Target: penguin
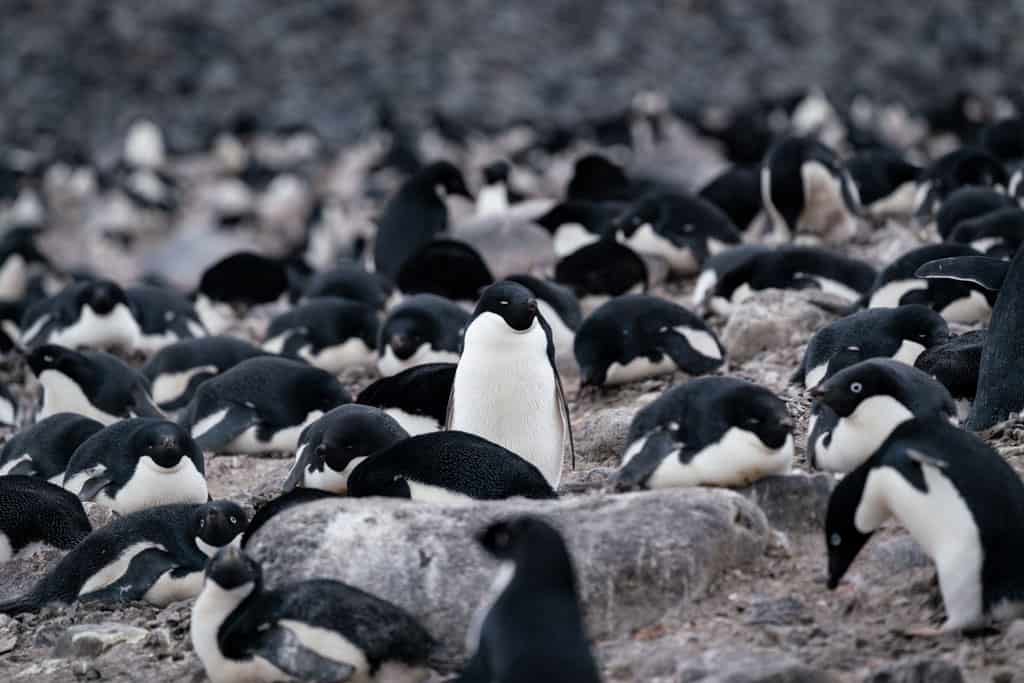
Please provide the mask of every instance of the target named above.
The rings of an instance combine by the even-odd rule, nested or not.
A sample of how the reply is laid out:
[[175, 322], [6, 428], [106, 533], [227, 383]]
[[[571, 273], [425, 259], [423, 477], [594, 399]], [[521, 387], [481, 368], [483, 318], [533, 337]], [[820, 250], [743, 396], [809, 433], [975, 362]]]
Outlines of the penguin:
[[313, 274], [302, 291], [302, 297], [307, 298], [338, 297], [360, 302], [380, 311], [388, 306], [393, 294], [391, 284], [378, 274], [367, 271], [355, 263], [339, 263], [329, 270]]
[[725, 349], [714, 333], [699, 316], [672, 302], [649, 295], [624, 295], [616, 298], [601, 306], [585, 319], [576, 334], [574, 352], [581, 371], [582, 386], [600, 386], [622, 384], [679, 370], [689, 375], [705, 374], [721, 366], [725, 358]]
[[104, 427], [103, 423], [75, 413], [55, 413], [16, 433], [5, 443], [0, 451], [0, 475], [24, 475], [42, 478], [58, 485], [62, 484], [68, 462], [79, 445]]
[[509, 208], [510, 204], [522, 202], [525, 196], [509, 188], [509, 178], [511, 167], [507, 161], [497, 160], [483, 167], [482, 172], [484, 183], [477, 195], [475, 205], [475, 215], [480, 216], [499, 215], [506, 212]]
[[861, 203], [868, 215], [878, 218], [891, 217], [895, 218], [904, 217], [909, 218], [913, 213], [917, 187], [917, 178], [922, 173], [922, 168], [908, 161], [900, 153], [884, 148], [874, 148], [858, 152], [845, 161], [846, 168], [856, 188]]
[[563, 202], [554, 206], [547, 212], [534, 221], [549, 232], [553, 240], [553, 245], [556, 256], [561, 259], [599, 240], [609, 232], [611, 223], [628, 205], [621, 202], [599, 202], [578, 200]]
[[190, 301], [177, 293], [166, 288], [144, 285], [139, 285], [125, 290], [130, 309], [139, 327], [139, 334], [135, 341], [134, 349], [149, 355], [177, 341], [206, 336], [207, 333]]
[[600, 240], [566, 256], [557, 263], [554, 272], [554, 278], [557, 283], [571, 289], [577, 296], [583, 313], [589, 313], [615, 297], [628, 294], [638, 294], [647, 290], [649, 283], [649, 273], [645, 261], [630, 248], [612, 240]]
[[404, 295], [428, 293], [437, 295], [458, 303], [469, 305], [474, 304], [481, 290], [494, 282], [494, 277], [477, 250], [465, 242], [447, 239], [436, 239], [426, 243], [406, 259], [399, 270], [396, 281], [397, 288]]
[[230, 547], [216, 553], [207, 567], [201, 592], [193, 605], [190, 630], [192, 644], [212, 683], [271, 683], [288, 680], [328, 682], [341, 681], [404, 681], [423, 680], [437, 643], [413, 616], [395, 605], [347, 584], [327, 579], [316, 579], [287, 583], [270, 590], [263, 585], [261, 565], [238, 548]]
[[556, 355], [564, 351], [571, 351], [574, 338], [583, 318], [581, 306], [571, 290], [554, 282], [525, 274], [509, 276], [506, 280], [522, 285], [531, 291], [536, 298], [539, 311], [551, 329]]
[[536, 298], [528, 288], [513, 282], [503, 281], [490, 286], [483, 292], [466, 330], [449, 401], [446, 428], [475, 434], [515, 453], [537, 468], [552, 487], [557, 488], [561, 475], [564, 453], [567, 447], [575, 465], [575, 455], [568, 409], [554, 356], [554, 348], [550, 327], [538, 310]]
[[0, 566], [18, 557], [30, 555], [45, 546], [60, 550], [69, 550], [79, 544], [93, 529], [80, 500], [58, 486], [32, 476], [9, 475], [0, 477]]
[[767, 389], [743, 380], [725, 377], [701, 377], [672, 388], [639, 412], [632, 421], [627, 439], [627, 447], [614, 480], [615, 489], [622, 492], [630, 489], [702, 486], [744, 486], [764, 477], [788, 473], [794, 454], [793, 424], [784, 401]]
[[10, 388], [0, 384], [0, 426], [4, 426], [13, 427], [17, 425], [17, 411], [18, 403]]
[[131, 306], [123, 289], [113, 282], [104, 280], [74, 281], [56, 295], [32, 305], [26, 310], [21, 322], [21, 345], [31, 350], [45, 344], [55, 344], [71, 348], [89, 347], [87, 348], [117, 347], [127, 350], [133, 350], [140, 334], [140, 328], [131, 311]]
[[979, 438], [940, 419], [914, 420], [901, 424], [871, 458], [840, 481], [831, 494], [826, 515], [825, 536], [828, 552], [828, 588], [835, 589], [875, 530], [891, 517], [896, 519], [935, 563], [946, 616], [943, 632], [979, 629], [992, 620], [1010, 619], [1024, 614], [1024, 580], [1018, 568], [1017, 552], [1024, 529], [1024, 488], [1018, 475], [996, 451]]
[[955, 227], [947, 241], [957, 244], [967, 244], [986, 255], [1002, 258], [1011, 258], [1024, 241], [1024, 210], [1015, 207], [996, 210], [962, 222]]
[[979, 146], [998, 159], [1010, 170], [1018, 170], [1024, 163], [1024, 117], [1014, 116], [990, 123], [982, 129], [979, 135]]
[[676, 193], [652, 193], [639, 199], [613, 221], [610, 228], [616, 239], [641, 254], [653, 255], [666, 259], [673, 273], [680, 276], [697, 274], [706, 258], [741, 243], [740, 233], [726, 214], [714, 205], [695, 196]]
[[928, 306], [940, 314], [947, 322], [968, 324], [988, 322], [996, 295], [982, 287], [966, 282], [956, 282], [948, 280], [927, 280], [913, 275], [919, 267], [932, 260], [957, 256], [980, 255], [976, 250], [966, 245], [954, 244], [933, 244], [914, 249], [901, 256], [880, 272], [867, 299], [867, 308], [890, 308], [908, 304], [919, 304]]
[[801, 366], [791, 379], [795, 383], [803, 383], [806, 389], [812, 389], [842, 369], [862, 360], [879, 357], [888, 357], [911, 366], [924, 350], [945, 342], [949, 336], [948, 324], [938, 313], [923, 305], [912, 304], [893, 308], [868, 309], [837, 319], [814, 334], [805, 351]]
[[420, 435], [401, 440], [361, 461], [347, 477], [347, 493], [353, 497], [381, 496], [402, 498], [431, 503], [460, 503], [475, 500], [501, 500], [516, 496], [534, 499], [551, 499], [557, 497], [550, 483], [536, 466], [518, 455], [480, 436], [456, 430], [449, 430]]
[[980, 217], [988, 213], [1007, 208], [1016, 208], [1017, 204], [1010, 196], [989, 187], [966, 186], [952, 192], [938, 209], [935, 215], [936, 229], [940, 238], [947, 240], [952, 234], [955, 228], [965, 221]]
[[470, 319], [470, 314], [456, 303], [433, 294], [417, 294], [405, 299], [390, 311], [381, 328], [381, 336], [378, 345], [378, 370], [382, 376], [389, 377], [414, 366], [426, 363], [457, 361], [464, 331]]
[[14, 615], [38, 611], [48, 604], [93, 601], [112, 603], [142, 601], [161, 607], [176, 601], [191, 599], [200, 592], [205, 565], [218, 549], [237, 541], [246, 526], [246, 516], [241, 507], [230, 501], [219, 500], [198, 504], [175, 504], [146, 509], [119, 517], [85, 537], [24, 595], [0, 602], [0, 614]]
[[978, 375], [977, 392], [966, 428], [977, 431], [985, 429], [1024, 412], [1024, 395], [1020, 390], [1022, 373], [1024, 369], [1024, 349], [1018, 339], [1024, 320], [1024, 249], [1020, 249], [1010, 262], [988, 257], [961, 257], [937, 260], [924, 265], [917, 272], [919, 277], [953, 279], [974, 282], [998, 293], [983, 347]]
[[592, 153], [579, 157], [574, 164], [572, 177], [566, 188], [565, 197], [567, 201], [593, 201], [600, 202], [611, 201], [630, 202], [657, 188], [654, 184], [629, 178], [622, 167], [600, 154]]
[[500, 563], [494, 582], [474, 613], [467, 634], [467, 649], [473, 653], [456, 683], [480, 683], [484, 681], [505, 681], [515, 683], [544, 680], [568, 683], [599, 683], [601, 678], [586, 631], [574, 563], [560, 532], [539, 517], [519, 516], [494, 522], [478, 532], [476, 539], [486, 554]]
[[96, 502], [122, 515], [143, 509], [171, 503], [203, 503], [209, 499], [203, 454], [184, 428], [170, 421], [153, 418], [132, 418], [108, 426], [87, 439], [75, 450], [68, 463], [62, 486], [85, 501]]
[[379, 408], [394, 419], [409, 435], [413, 436], [443, 429], [447, 418], [447, 406], [455, 375], [456, 363], [427, 363], [409, 368], [389, 377], [383, 377], [366, 387], [356, 398], [357, 403]]
[[297, 361], [282, 358], [261, 356], [246, 360], [200, 385], [186, 411], [183, 423], [202, 450], [207, 452], [258, 453], [296, 450], [299, 436], [303, 429], [332, 408], [351, 401], [350, 395], [334, 376], [322, 370]]
[[221, 334], [234, 325], [239, 317], [235, 307], [244, 308], [281, 301], [289, 290], [289, 279], [287, 269], [282, 262], [253, 252], [239, 251], [225, 257], [208, 267], [201, 276], [194, 298], [195, 309], [204, 327], [212, 334]]
[[989, 187], [1001, 191], [1008, 187], [1009, 175], [1006, 169], [1000, 161], [985, 150], [972, 146], [963, 146], [938, 158], [919, 175], [914, 215], [921, 220], [935, 215], [936, 210], [955, 190], [967, 186]]
[[791, 237], [804, 233], [814, 235], [827, 241], [839, 243], [847, 241], [857, 233], [857, 219], [862, 211], [856, 187], [834, 151], [822, 143], [808, 137], [789, 136], [780, 140], [769, 149], [761, 168], [761, 200], [774, 230]]
[[121, 419], [134, 416], [155, 417], [163, 416], [150, 397], [148, 379], [138, 371], [130, 367], [113, 355], [97, 351], [76, 351], [56, 345], [44, 345], [33, 350], [27, 357], [27, 363], [42, 387], [42, 404], [35, 418], [37, 422], [60, 412], [71, 412], [92, 418], [107, 426]]
[[305, 301], [292, 309], [273, 318], [268, 327], [263, 345], [264, 350], [291, 358], [303, 360], [332, 374], [337, 374], [350, 367], [373, 366], [375, 362], [380, 322], [374, 309], [362, 303], [336, 298], [314, 298]]
[[36, 228], [22, 227], [13, 227], [7, 229], [0, 238], [0, 302], [11, 303], [21, 301], [28, 292], [30, 281], [33, 275], [49, 273], [53, 270], [51, 263], [38, 249], [35, 239], [39, 232]]
[[987, 334], [986, 330], [976, 330], [951, 338], [946, 342], [931, 348], [922, 353], [915, 362], [915, 367], [927, 373], [941, 383], [949, 392], [957, 404], [958, 416], [961, 422], [966, 421], [977, 392], [981, 358]]
[[163, 348], [151, 357], [141, 369], [142, 374], [150, 381], [152, 388], [152, 397], [161, 410], [172, 412], [185, 408], [191, 400], [199, 386], [207, 380], [250, 358], [271, 354], [239, 338], [218, 335], [202, 337], [180, 341]]
[[439, 233], [446, 232], [449, 223], [448, 210], [443, 199], [447, 194], [459, 195], [473, 200], [461, 173], [451, 162], [439, 161], [428, 165], [407, 180], [388, 202], [379, 221], [374, 247], [375, 271], [394, 281], [404, 262], [426, 243]]
[[287, 492], [299, 487], [314, 488], [340, 494], [347, 492], [349, 478], [354, 468], [373, 454], [410, 437], [397, 421], [379, 408], [357, 404], [346, 404], [333, 409], [308, 426], [299, 437], [295, 460], [283, 486], [283, 491]]
[[240, 547], [244, 549], [255, 533], [275, 516], [293, 507], [323, 500], [340, 498], [337, 494], [318, 489], [299, 487], [286, 492], [258, 507], [240, 539]]
[[807, 454], [811, 467], [841, 473], [851, 472], [868, 459], [900, 424], [914, 418], [940, 418], [957, 425], [959, 420], [956, 404], [946, 388], [922, 371], [904, 363], [890, 359], [874, 358], [857, 363], [838, 372], [812, 389], [810, 395], [817, 403], [813, 406], [808, 432]]
[[1024, 168], [1019, 168], [1011, 176], [1007, 193], [1009, 197], [1016, 201], [1018, 204], [1024, 202]]
[[739, 231], [744, 233], [748, 231], [756, 218], [762, 210], [759, 167], [752, 165], [736, 164], [729, 167], [716, 176], [698, 191], [698, 197], [714, 205], [726, 214]]
[[856, 303], [874, 284], [877, 274], [874, 268], [865, 262], [823, 249], [810, 247], [788, 246], [772, 248], [759, 245], [743, 245], [709, 258], [696, 282], [692, 300], [696, 308], [706, 307], [722, 316], [730, 315], [734, 307], [750, 298], [754, 292], [770, 288], [785, 289], [816, 290], [839, 298], [850, 304]]

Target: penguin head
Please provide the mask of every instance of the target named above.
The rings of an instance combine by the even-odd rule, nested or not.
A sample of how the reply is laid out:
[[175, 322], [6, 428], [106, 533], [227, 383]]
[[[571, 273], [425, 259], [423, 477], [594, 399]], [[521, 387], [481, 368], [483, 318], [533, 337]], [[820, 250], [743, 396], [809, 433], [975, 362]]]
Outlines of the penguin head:
[[442, 196], [447, 195], [458, 195], [472, 200], [472, 196], [467, 187], [463, 176], [456, 166], [450, 162], [442, 160], [429, 165], [420, 172], [419, 177], [427, 186]]
[[622, 168], [605, 157], [598, 154], [588, 154], [578, 159], [575, 164], [572, 178], [567, 188], [566, 196], [571, 199], [607, 200], [620, 197], [629, 184], [629, 180]]
[[214, 583], [225, 591], [233, 591], [250, 585], [257, 590], [262, 586], [262, 570], [258, 563], [240, 549], [232, 545], [218, 551], [212, 558], [207, 565], [205, 573], [206, 581]]
[[644, 196], [629, 207], [612, 221], [611, 230], [615, 233], [622, 233], [627, 236], [631, 236], [640, 228], [645, 225], [657, 225], [663, 221], [663, 216], [666, 210], [664, 198], [657, 194], [652, 193]]
[[793, 423], [784, 401], [769, 391], [758, 387], [742, 387], [731, 397], [723, 402], [729, 424], [740, 429], [754, 433], [767, 448], [774, 450], [781, 448], [793, 432]]
[[336, 472], [343, 472], [355, 458], [363, 458], [388, 447], [408, 437], [408, 433], [392, 418], [381, 409], [357, 404], [349, 404], [336, 409], [330, 422], [324, 430], [318, 443], [309, 445], [313, 448], [312, 468], [322, 470], [325, 466]]
[[82, 354], [74, 350], [54, 344], [45, 344], [35, 349], [29, 353], [26, 359], [30, 368], [37, 378], [44, 372], [48, 370], [53, 370], [72, 378], [81, 377], [91, 366], [87, 358]]
[[431, 343], [437, 335], [437, 323], [425, 312], [410, 308], [396, 312], [387, 319], [381, 331], [380, 347], [383, 353], [384, 347], [390, 347], [396, 357], [402, 360], [408, 360], [422, 345]]
[[900, 376], [890, 364], [898, 362], [885, 359], [870, 359], [847, 367], [813, 388], [810, 392], [811, 397], [832, 410], [840, 418], [849, 417], [863, 401], [874, 396], [889, 396], [902, 403], [906, 403], [906, 391]]
[[76, 303], [78, 308], [87, 305], [98, 315], [107, 315], [119, 304], [127, 305], [127, 298], [124, 291], [115, 283], [105, 280], [97, 280], [90, 282], [86, 282], [79, 285], [80, 289], [76, 294]]
[[175, 468], [183, 458], [202, 461], [201, 457], [196, 458], [199, 449], [186, 430], [177, 424], [166, 420], [155, 419], [146, 421], [131, 437], [131, 452], [139, 457], [148, 457], [160, 467], [167, 469]]
[[529, 573], [534, 581], [538, 580], [555, 585], [561, 589], [575, 592], [576, 582], [572, 560], [560, 532], [541, 518], [526, 515], [497, 521], [482, 529], [476, 536], [476, 540], [489, 555], [504, 563], [514, 563], [517, 575]]
[[529, 289], [518, 283], [506, 280], [497, 283], [485, 289], [479, 300], [472, 316], [474, 320], [486, 313], [493, 314], [503, 319], [506, 325], [516, 332], [524, 332], [530, 330], [538, 316], [538, 306], [536, 298]]
[[224, 500], [218, 500], [197, 506], [193, 520], [193, 535], [197, 540], [197, 544], [207, 555], [212, 555], [214, 550], [227, 546], [244, 532], [248, 521], [244, 510], [236, 503]]
[[948, 324], [942, 316], [927, 306], [919, 304], [912, 304], [898, 307], [895, 315], [892, 319], [893, 332], [901, 339], [916, 343], [927, 348], [943, 343], [949, 339], [949, 331]]
[[868, 475], [872, 469], [866, 463], [842, 479], [833, 491], [829, 500], [826, 516], [825, 529], [825, 537], [828, 559], [828, 578], [827, 585], [830, 590], [834, 590], [872, 534], [860, 531], [856, 525], [857, 510], [860, 505]]
[[483, 178], [486, 185], [493, 185], [507, 182], [509, 177], [511, 168], [509, 163], [504, 160], [498, 160], [489, 164], [482, 169]]

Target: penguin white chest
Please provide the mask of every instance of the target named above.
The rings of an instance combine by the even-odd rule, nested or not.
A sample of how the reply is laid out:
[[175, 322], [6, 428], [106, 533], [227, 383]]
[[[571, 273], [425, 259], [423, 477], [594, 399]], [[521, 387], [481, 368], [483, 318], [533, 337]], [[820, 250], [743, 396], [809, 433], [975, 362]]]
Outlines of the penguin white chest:
[[910, 410], [892, 396], [879, 395], [870, 397], [861, 402], [850, 415], [838, 419], [828, 446], [824, 446], [824, 434], [820, 438], [816, 448], [816, 461], [822, 469], [835, 472], [850, 472], [870, 457], [899, 425], [914, 417]]
[[76, 322], [61, 330], [51, 333], [49, 342], [70, 348], [87, 347], [116, 346], [127, 349], [133, 349], [141, 332], [138, 324], [125, 304], [116, 304], [108, 314], [98, 315], [89, 305], [84, 305]]
[[476, 434], [508, 449], [535, 465], [554, 488], [560, 479], [565, 430], [559, 403], [555, 372], [546, 356], [547, 337], [536, 319], [529, 329], [520, 333], [507, 326], [502, 318], [492, 313], [483, 313], [475, 319], [466, 331], [464, 350], [457, 368], [453, 386], [450, 429]]
[[732, 487], [745, 486], [767, 476], [788, 473], [794, 453], [794, 440], [790, 434], [778, 449], [772, 449], [765, 445], [755, 433], [736, 427], [732, 427], [722, 435], [719, 441], [704, 448], [685, 463], [680, 462], [677, 450], [668, 455], [652, 474], [647, 484], [651, 489], [696, 486], [719, 486]]
[[96, 501], [122, 514], [127, 514], [159, 505], [181, 503], [205, 503], [208, 499], [208, 492], [206, 480], [189, 458], [182, 458], [173, 467], [167, 468], [160, 466], [148, 456], [143, 456], [139, 460], [131, 477], [112, 497], [103, 492], [96, 496]]

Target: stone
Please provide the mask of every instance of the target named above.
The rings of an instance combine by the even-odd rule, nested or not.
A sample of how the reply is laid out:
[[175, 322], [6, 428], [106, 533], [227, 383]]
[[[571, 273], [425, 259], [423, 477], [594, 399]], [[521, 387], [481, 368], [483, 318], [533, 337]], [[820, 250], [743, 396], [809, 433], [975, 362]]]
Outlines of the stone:
[[582, 465], [595, 466], [609, 466], [617, 468], [622, 454], [625, 450], [628, 431], [633, 418], [639, 408], [616, 407], [592, 411], [574, 422], [573, 433], [575, 441], [577, 468]]
[[757, 292], [749, 299], [735, 306], [722, 332], [721, 340], [727, 351], [729, 361], [733, 364], [743, 363], [768, 350], [805, 343], [819, 329], [832, 319], [831, 314], [807, 301], [807, 295], [788, 290], [769, 289]]
[[682, 665], [671, 680], [675, 683], [835, 683], [840, 679], [832, 674], [804, 665], [797, 659], [778, 652], [762, 649], [742, 649], [724, 648], [707, 650], [678, 660]]
[[465, 654], [464, 639], [471, 615], [492, 582], [497, 566], [473, 541], [474, 533], [492, 520], [520, 514], [534, 514], [546, 518], [563, 532], [574, 560], [589, 631], [593, 639], [617, 638], [634, 630], [682, 614], [693, 600], [706, 595], [713, 582], [727, 570], [747, 565], [764, 553], [771, 532], [763, 513], [744, 497], [727, 490], [692, 489], [581, 497], [548, 502], [518, 500], [462, 505], [427, 505], [395, 500], [374, 500], [371, 508], [365, 500], [328, 500], [294, 508], [274, 518], [253, 537], [247, 548], [263, 565], [268, 586], [304, 578], [323, 577], [344, 581], [403, 607], [419, 619], [444, 646], [443, 656], [454, 664]]
[[148, 637], [148, 630], [116, 623], [103, 623], [101, 624], [83, 624], [70, 627], [57, 642], [54, 649], [54, 657], [61, 658], [86, 657], [95, 658], [112, 648], [122, 644], [135, 644], [143, 642]]
[[1016, 619], [1007, 626], [1003, 636], [1003, 640], [1006, 646], [1014, 650], [1019, 650], [1024, 648], [1024, 619]]
[[816, 533], [823, 529], [829, 496], [834, 484], [834, 477], [825, 473], [807, 474], [795, 472], [791, 475], [767, 477], [739, 491], [761, 507], [772, 526], [787, 532], [811, 532]]
[[965, 680], [960, 668], [951, 662], [938, 659], [918, 659], [897, 664], [874, 673], [864, 679], [864, 683], [961, 683]]

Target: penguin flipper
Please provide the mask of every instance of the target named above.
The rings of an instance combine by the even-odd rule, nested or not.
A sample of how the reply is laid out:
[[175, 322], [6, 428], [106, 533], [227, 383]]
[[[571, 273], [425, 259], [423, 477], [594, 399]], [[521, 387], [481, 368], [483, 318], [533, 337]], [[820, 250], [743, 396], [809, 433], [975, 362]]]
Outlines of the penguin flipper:
[[26, 459], [20, 461], [7, 472], [7, 475], [16, 475], [35, 476], [37, 473], [34, 462], [30, 459]]
[[[725, 356], [725, 350], [712, 332], [693, 328], [692, 332], [699, 336], [694, 338], [704, 340], [704, 349], [696, 348], [684, 334], [673, 329], [667, 331], [661, 334], [659, 345], [664, 353], [668, 355], [681, 370], [690, 375], [702, 375], [719, 367], [723, 364]], [[705, 351], [710, 352], [712, 345], [716, 350], [718, 356], [708, 355]]]
[[244, 408], [232, 406], [218, 422], [200, 435], [193, 437], [202, 451], [215, 451], [229, 444], [249, 428], [259, 423], [259, 416], [254, 412]]
[[286, 494], [296, 489], [303, 481], [305, 473], [310, 463], [310, 454], [311, 448], [306, 447], [300, 456], [293, 464], [282, 486], [282, 493]]
[[166, 552], [158, 548], [150, 548], [139, 553], [132, 559], [126, 571], [117, 581], [102, 588], [85, 594], [79, 597], [80, 601], [94, 601], [110, 603], [119, 603], [143, 600], [150, 588], [166, 573], [175, 569], [178, 565]]
[[131, 396], [133, 403], [133, 410], [138, 417], [151, 417], [155, 418], [166, 419], [166, 415], [158, 408], [152, 400], [147, 390], [142, 385], [136, 385], [131, 392]]
[[315, 683], [342, 683], [351, 679], [356, 669], [351, 665], [326, 658], [304, 645], [298, 635], [286, 628], [277, 626], [259, 634], [250, 648], [251, 652], [265, 658], [275, 666], [286, 673], [298, 679]]
[[564, 455], [565, 442], [568, 441], [572, 469], [575, 470], [575, 447], [570, 415], [561, 378], [557, 370], [553, 368], [556, 384], [557, 401], [561, 419], [563, 424], [563, 440], [562, 449]]
[[928, 279], [950, 279], [971, 282], [989, 290], [997, 291], [1001, 288], [1010, 268], [1011, 262], [996, 258], [981, 256], [958, 256], [930, 261], [919, 267], [915, 273], [916, 277]]
[[98, 472], [96, 475], [86, 480], [77, 496], [83, 501], [93, 501], [98, 494], [107, 486], [113, 482], [112, 477], [105, 472]]
[[682, 448], [683, 444], [676, 442], [666, 430], [659, 430], [648, 436], [643, 448], [615, 473], [613, 480], [613, 488], [618, 491], [627, 491], [645, 487], [646, 482], [666, 457], [671, 457], [673, 449], [677, 451]]

